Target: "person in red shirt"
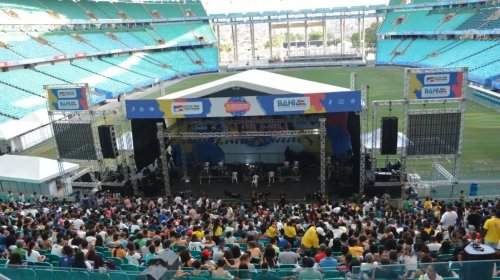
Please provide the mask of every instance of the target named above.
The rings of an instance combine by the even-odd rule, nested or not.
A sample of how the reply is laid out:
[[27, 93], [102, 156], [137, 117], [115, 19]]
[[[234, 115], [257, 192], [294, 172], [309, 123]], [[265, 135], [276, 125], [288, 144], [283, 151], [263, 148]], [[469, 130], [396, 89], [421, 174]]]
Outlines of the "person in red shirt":
[[321, 260], [322, 259], [326, 257], [326, 252], [325, 254], [326, 246], [325, 244], [320, 244], [318, 251], [315, 256], [314, 258], [316, 263], [319, 263]]

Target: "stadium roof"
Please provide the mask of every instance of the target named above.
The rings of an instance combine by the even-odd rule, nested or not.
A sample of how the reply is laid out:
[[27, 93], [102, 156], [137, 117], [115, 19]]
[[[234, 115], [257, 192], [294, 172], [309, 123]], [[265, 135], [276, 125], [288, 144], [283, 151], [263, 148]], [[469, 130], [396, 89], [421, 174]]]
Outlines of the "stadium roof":
[[[34, 157], [18, 155], [4, 155], [0, 157], [0, 180], [22, 182], [39, 184], [50, 180], [56, 178], [60, 175], [58, 164], [56, 160], [39, 157]], [[64, 170], [66, 173], [74, 171], [78, 169], [80, 165], [67, 162], [63, 162]]]
[[211, 82], [173, 93], [163, 97], [158, 98], [159, 100], [166, 99], [193, 98], [201, 98], [226, 89], [235, 88], [244, 88], [273, 95], [284, 94], [305, 94], [320, 93], [343, 92], [350, 91], [350, 89], [312, 81], [301, 79], [260, 70], [250, 70]]

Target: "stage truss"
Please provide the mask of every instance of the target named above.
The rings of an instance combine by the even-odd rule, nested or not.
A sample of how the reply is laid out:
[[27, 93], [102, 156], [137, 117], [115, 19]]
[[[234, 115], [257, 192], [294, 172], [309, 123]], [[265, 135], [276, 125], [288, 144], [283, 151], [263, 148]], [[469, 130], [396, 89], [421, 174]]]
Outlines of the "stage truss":
[[[98, 118], [103, 120], [106, 125], [106, 116], [112, 115], [112, 119], [121, 121], [119, 115], [124, 116], [126, 115], [118, 110], [93, 110], [90, 106], [91, 98], [90, 89], [87, 84], [65, 84], [59, 85], [55, 85], [46, 85], [45, 88], [47, 96], [47, 105], [49, 118], [53, 131], [55, 125], [60, 123], [73, 124], [88, 124], [91, 128], [91, 137], [95, 148], [93, 152], [95, 155], [95, 160], [68, 158], [64, 157], [59, 150], [54, 136], [54, 144], [56, 151], [58, 165], [60, 176], [59, 184], [64, 187], [64, 196], [70, 195], [73, 191], [73, 187], [84, 188], [91, 190], [101, 190], [101, 182], [94, 176], [94, 171], [99, 171], [101, 175], [110, 167], [113, 169], [112, 164], [106, 164], [106, 160], [103, 157], [100, 145], [98, 130]], [[86, 92], [86, 101], [88, 105], [88, 109], [69, 110], [59, 109], [54, 109], [51, 105], [48, 96], [48, 91], [54, 89], [69, 89], [84, 88]], [[115, 165], [114, 169], [122, 162], [128, 164], [132, 169], [132, 174], [135, 174], [133, 158], [130, 155], [130, 151], [125, 151], [121, 150], [114, 160]], [[77, 163], [81, 166], [79, 170], [70, 175], [64, 172], [63, 163], [65, 161]], [[76, 182], [75, 180], [88, 173], [92, 182]], [[123, 134], [121, 125], [114, 125], [115, 129], [116, 135], [121, 135]], [[123, 141], [122, 137], [117, 137], [117, 141]], [[128, 146], [121, 142], [121, 147]]]
[[[223, 132], [172, 132], [172, 128], [166, 127], [165, 129], [162, 123], [157, 123], [157, 135], [160, 145], [160, 152], [162, 164], [162, 168], [166, 195], [171, 195], [171, 184], [169, 176], [169, 171], [167, 163], [166, 149], [165, 140], [174, 139], [197, 139], [220, 138], [243, 138], [264, 136], [273, 137], [292, 137], [312, 135], [318, 135], [320, 138], [320, 191], [325, 195], [326, 191], [326, 125], [325, 127], [326, 119], [324, 116], [320, 115], [319, 119], [319, 125], [317, 129], [292, 130], [272, 131], [245, 131], [237, 132], [233, 131]], [[187, 171], [187, 164], [185, 157], [184, 149], [181, 149], [183, 176], [182, 180], [190, 180]]]
[[[378, 128], [380, 107], [388, 107], [390, 113], [394, 107], [399, 107], [403, 109], [403, 129], [404, 141], [402, 141], [401, 153], [399, 158], [401, 163], [400, 181], [402, 185], [406, 183], [407, 163], [407, 159], [432, 159], [433, 161], [430, 181], [425, 181], [426, 184], [434, 187], [448, 185], [452, 185], [452, 189], [450, 197], [454, 195], [454, 187], [459, 183], [463, 140], [465, 108], [467, 81], [467, 68], [434, 68], [432, 69], [406, 69], [404, 85], [404, 99], [400, 100], [391, 100], [373, 101], [372, 110], [372, 131], [375, 132]], [[447, 114], [450, 113], [460, 113], [460, 122], [458, 136], [458, 145], [455, 153], [451, 154], [447, 153], [428, 155], [408, 155], [408, 148], [410, 139], [407, 137], [409, 129], [409, 115], [439, 114]], [[450, 72], [453, 71], [459, 71], [463, 72], [462, 89], [462, 96], [458, 98], [426, 99], [409, 99], [409, 86], [410, 82], [408, 73], [428, 74]], [[371, 150], [371, 155], [373, 167], [377, 167], [376, 137], [372, 137]], [[453, 163], [451, 172], [436, 161], [436, 160], [450, 157], [453, 156]], [[446, 180], [439, 180], [437, 175], [441, 175]]]

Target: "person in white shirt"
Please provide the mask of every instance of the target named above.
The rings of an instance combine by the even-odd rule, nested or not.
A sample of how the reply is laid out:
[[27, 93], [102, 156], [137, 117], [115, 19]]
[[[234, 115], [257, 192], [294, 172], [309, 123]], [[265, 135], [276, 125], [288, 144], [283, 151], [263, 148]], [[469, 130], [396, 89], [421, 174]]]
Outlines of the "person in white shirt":
[[79, 231], [81, 226], [85, 224], [83, 220], [79, 218], [74, 219], [72, 225], [74, 230]]
[[140, 262], [141, 256], [139, 253], [135, 252], [135, 246], [133, 243], [129, 242], [128, 244], [127, 242], [127, 247], [128, 251], [125, 257], [127, 259], [128, 263], [129, 264], [137, 266], [139, 266]]
[[441, 227], [444, 230], [449, 230], [447, 229], [451, 226], [455, 226], [456, 222], [457, 222], [458, 216], [456, 212], [454, 211], [453, 210], [451, 205], [448, 205], [446, 211], [442, 216], [440, 221]]
[[62, 250], [65, 244], [65, 240], [61, 238], [59, 239], [58, 239], [56, 244], [53, 245], [51, 250], [51, 254], [56, 255], [60, 257], [63, 257]]
[[430, 252], [438, 252], [441, 247], [441, 244], [437, 242], [437, 240], [435, 236], [430, 236], [430, 243], [429, 243], [426, 245], [428, 248]]
[[30, 241], [28, 245], [28, 249], [26, 255], [26, 261], [35, 263], [36, 262], [42, 262], [45, 260], [45, 256], [41, 255], [38, 251], [34, 250], [36, 243], [35, 241]]

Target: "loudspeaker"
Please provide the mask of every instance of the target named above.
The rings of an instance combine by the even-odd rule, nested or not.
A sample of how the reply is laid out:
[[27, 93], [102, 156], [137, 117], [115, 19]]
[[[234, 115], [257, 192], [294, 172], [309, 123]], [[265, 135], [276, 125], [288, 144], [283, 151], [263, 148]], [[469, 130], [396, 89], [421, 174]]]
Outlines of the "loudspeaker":
[[398, 126], [398, 117], [383, 117], [382, 120], [381, 131], [382, 129], [381, 138], [381, 155], [392, 155], [397, 153], [397, 148]]
[[102, 152], [103, 158], [110, 158], [115, 159], [118, 155], [118, 149], [116, 141], [115, 128], [113, 125], [102, 125], [98, 126], [98, 131], [100, 143], [101, 150]]
[[140, 170], [152, 163], [160, 156], [160, 149], [159, 142], [157, 136], [157, 128], [156, 123], [160, 122], [164, 124], [164, 119], [132, 119], [131, 123], [133, 140], [134, 153], [134, 157], [137, 169]]

